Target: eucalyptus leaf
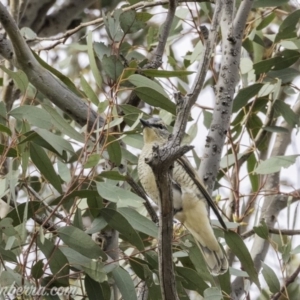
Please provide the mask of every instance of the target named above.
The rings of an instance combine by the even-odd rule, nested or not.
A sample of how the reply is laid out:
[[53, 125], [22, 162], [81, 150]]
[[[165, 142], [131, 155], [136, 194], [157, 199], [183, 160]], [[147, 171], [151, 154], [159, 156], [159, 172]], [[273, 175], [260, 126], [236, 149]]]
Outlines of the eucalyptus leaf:
[[37, 128], [50, 129], [52, 125], [51, 120], [49, 113], [44, 110], [44, 109], [29, 105], [23, 105], [25, 106], [20, 106], [12, 110], [9, 114], [17, 119], [21, 120], [26, 119], [30, 124], [39, 127]]
[[116, 203], [118, 207], [129, 207], [127, 206], [137, 207], [141, 206], [144, 201], [144, 200], [135, 194], [129, 191], [113, 185], [107, 183], [101, 182], [96, 182], [97, 188], [97, 190], [100, 196], [109, 201]]
[[260, 162], [255, 170], [256, 174], [270, 174], [275, 173], [280, 171], [282, 167], [287, 168], [296, 162], [296, 160], [299, 155], [288, 155], [286, 156], [278, 156], [272, 157], [264, 161]]
[[106, 259], [106, 255], [100, 248], [92, 239], [92, 238], [81, 230], [75, 227], [71, 226], [66, 226], [58, 229], [58, 234], [65, 244], [66, 244], [72, 249], [89, 258], [93, 259], [97, 259], [100, 257], [104, 257], [102, 258]]

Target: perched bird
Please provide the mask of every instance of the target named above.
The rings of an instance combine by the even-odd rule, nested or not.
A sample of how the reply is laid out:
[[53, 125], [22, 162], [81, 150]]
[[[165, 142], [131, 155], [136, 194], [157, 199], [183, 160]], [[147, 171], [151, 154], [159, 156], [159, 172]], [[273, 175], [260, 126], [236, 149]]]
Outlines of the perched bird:
[[[208, 205], [212, 207], [223, 227], [226, 229], [226, 226], [216, 207], [197, 174], [186, 158], [182, 157], [174, 163], [173, 176], [171, 184], [173, 189], [173, 197], [174, 217], [182, 223], [188, 229], [195, 239], [206, 261], [210, 273], [215, 276], [226, 272], [228, 268], [228, 261], [217, 240], [212, 229], [208, 213]], [[165, 125], [160, 118], [152, 118], [146, 121], [140, 118], [143, 128], [144, 145], [138, 163], [138, 173], [140, 181], [145, 191], [154, 202], [158, 203], [159, 199], [159, 194], [154, 175], [150, 166], [145, 161], [146, 158], [151, 158], [153, 145], [162, 145], [167, 141], [170, 134]], [[193, 182], [192, 177], [196, 178], [197, 185]]]

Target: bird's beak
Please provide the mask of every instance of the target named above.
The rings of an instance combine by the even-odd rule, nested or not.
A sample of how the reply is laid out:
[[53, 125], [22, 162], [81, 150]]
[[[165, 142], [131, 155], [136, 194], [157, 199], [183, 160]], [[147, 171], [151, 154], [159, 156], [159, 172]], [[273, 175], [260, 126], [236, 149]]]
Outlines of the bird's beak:
[[140, 121], [143, 127], [150, 127], [150, 126], [149, 122], [143, 119], [140, 119]]

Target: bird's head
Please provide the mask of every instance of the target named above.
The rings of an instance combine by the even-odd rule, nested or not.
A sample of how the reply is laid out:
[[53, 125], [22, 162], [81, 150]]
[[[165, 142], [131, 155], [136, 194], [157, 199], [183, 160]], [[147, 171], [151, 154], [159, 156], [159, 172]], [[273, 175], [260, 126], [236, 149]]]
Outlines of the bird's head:
[[154, 144], [152, 143], [162, 144], [167, 141], [170, 134], [166, 126], [160, 118], [155, 117], [147, 120], [141, 119], [140, 120], [141, 123], [143, 127], [143, 132], [144, 140], [145, 144]]

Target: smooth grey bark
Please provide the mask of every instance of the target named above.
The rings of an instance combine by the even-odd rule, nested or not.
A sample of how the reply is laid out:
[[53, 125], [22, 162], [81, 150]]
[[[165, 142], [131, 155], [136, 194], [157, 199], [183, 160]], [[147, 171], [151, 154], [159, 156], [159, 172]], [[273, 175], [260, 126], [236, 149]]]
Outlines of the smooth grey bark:
[[[16, 67], [21, 69], [27, 76], [30, 82], [51, 101], [66, 113], [78, 123], [83, 126], [87, 124], [89, 129], [93, 128], [98, 122], [98, 126], [102, 126], [104, 123], [104, 119], [97, 115], [97, 113], [90, 108], [81, 98], [67, 88], [62, 82], [57, 79], [47, 70], [40, 65], [33, 55], [30, 49], [21, 35], [17, 25], [8, 12], [4, 5], [0, 2], [0, 21], [11, 41], [12, 47], [11, 51], [1, 52], [1, 55], [5, 54], [9, 60], [13, 62]], [[9, 41], [4, 44], [9, 48]]]
[[205, 145], [205, 150], [199, 171], [201, 177], [206, 185], [209, 192], [212, 193], [219, 167], [222, 151], [230, 121], [232, 110], [232, 102], [236, 86], [239, 79], [239, 67], [243, 34], [247, 18], [252, 6], [252, 0], [246, 0], [242, 1], [238, 10], [234, 18], [234, 11], [235, 9], [233, 0], [225, 0], [223, 12], [221, 19], [222, 39], [222, 60], [220, 72], [216, 89], [216, 101], [213, 113], [212, 121]]

